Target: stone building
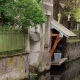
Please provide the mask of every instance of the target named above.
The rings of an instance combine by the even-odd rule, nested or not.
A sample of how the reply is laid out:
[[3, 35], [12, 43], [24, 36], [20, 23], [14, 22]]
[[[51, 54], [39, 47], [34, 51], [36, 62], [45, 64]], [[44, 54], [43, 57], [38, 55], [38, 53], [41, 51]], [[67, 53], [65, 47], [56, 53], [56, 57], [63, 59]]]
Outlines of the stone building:
[[29, 62], [30, 60], [29, 65], [32, 65], [36, 67], [39, 67], [39, 71], [42, 71], [50, 69], [51, 62], [51, 58], [49, 53], [50, 49], [50, 45], [51, 47], [50, 42], [50, 23], [52, 19], [53, 13], [53, 0], [42, 0], [42, 4], [44, 13], [47, 19], [48, 20], [44, 23], [40, 25], [37, 25], [37, 29], [35, 32], [35, 28], [30, 28], [29, 34], [31, 39], [30, 42], [30, 49], [29, 60]]

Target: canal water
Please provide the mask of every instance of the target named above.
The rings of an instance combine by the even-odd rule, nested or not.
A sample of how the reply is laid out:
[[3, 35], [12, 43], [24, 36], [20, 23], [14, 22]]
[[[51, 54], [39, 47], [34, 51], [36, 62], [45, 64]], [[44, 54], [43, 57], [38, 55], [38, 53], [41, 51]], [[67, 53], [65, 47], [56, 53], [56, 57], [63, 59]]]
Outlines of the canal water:
[[[50, 70], [50, 71], [47, 72], [43, 74], [37, 75], [35, 79], [31, 79], [32, 80], [80, 80], [80, 59], [79, 59], [72, 61], [68, 63], [65, 63], [61, 66], [52, 66]], [[26, 78], [25, 80], [27, 80]], [[29, 79], [29, 80], [30, 80], [30, 79]]]

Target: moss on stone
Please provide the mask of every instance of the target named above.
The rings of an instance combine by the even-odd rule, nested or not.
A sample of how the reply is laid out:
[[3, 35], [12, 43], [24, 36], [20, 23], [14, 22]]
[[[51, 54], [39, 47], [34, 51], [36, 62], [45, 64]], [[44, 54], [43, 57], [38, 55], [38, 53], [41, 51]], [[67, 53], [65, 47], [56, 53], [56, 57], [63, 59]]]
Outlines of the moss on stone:
[[76, 40], [77, 39], [73, 40], [72, 39], [67, 41], [69, 43], [80, 43], [80, 39]]

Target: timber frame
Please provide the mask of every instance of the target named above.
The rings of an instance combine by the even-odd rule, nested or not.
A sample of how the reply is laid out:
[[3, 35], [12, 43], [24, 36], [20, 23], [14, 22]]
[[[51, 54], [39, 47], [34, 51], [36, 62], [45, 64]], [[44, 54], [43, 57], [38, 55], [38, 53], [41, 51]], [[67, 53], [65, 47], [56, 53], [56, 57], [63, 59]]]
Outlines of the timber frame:
[[[52, 32], [51, 37], [56, 37], [56, 38], [53, 45], [52, 44], [52, 48], [50, 52], [51, 57], [52, 59], [52, 55], [53, 56], [57, 46], [59, 41], [64, 37], [61, 38], [59, 35], [60, 34], [54, 33], [53, 34]], [[61, 66], [67, 59], [68, 58], [61, 58], [59, 62], [60, 63], [54, 63], [56, 62], [52, 61], [51, 65], [57, 66]]]
[[[59, 66], [62, 65], [67, 60], [67, 58], [64, 58], [65, 56], [64, 56], [64, 52], [63, 52], [64, 50], [63, 49], [64, 49], [64, 45], [65, 45], [66, 41], [65, 41], [65, 38], [69, 38], [69, 37], [76, 37], [77, 35], [71, 31], [69, 30], [65, 26], [62, 25], [55, 20], [53, 18], [51, 22], [51, 30], [52, 30], [51, 38], [52, 37], [51, 51], [50, 51], [50, 54], [52, 59], [55, 59], [53, 57], [54, 56], [54, 53], [57, 48], [58, 47], [61, 45], [62, 46], [62, 50], [61, 50], [62, 52], [61, 52], [63, 55], [61, 55], [61, 58], [60, 60], [59, 63], [55, 63], [55, 61], [52, 61], [51, 65]], [[55, 39], [55, 38], [57, 38]], [[62, 42], [62, 41], [64, 41]], [[54, 40], [55, 40], [55, 41]], [[64, 43], [63, 43], [64, 42]], [[54, 44], [53, 44], [54, 43]]]
[[52, 34], [51, 36], [55, 37], [53, 36], [57, 37], [56, 38], [52, 48], [50, 52], [51, 58], [55, 50], [58, 43], [61, 39], [59, 36], [59, 34]]

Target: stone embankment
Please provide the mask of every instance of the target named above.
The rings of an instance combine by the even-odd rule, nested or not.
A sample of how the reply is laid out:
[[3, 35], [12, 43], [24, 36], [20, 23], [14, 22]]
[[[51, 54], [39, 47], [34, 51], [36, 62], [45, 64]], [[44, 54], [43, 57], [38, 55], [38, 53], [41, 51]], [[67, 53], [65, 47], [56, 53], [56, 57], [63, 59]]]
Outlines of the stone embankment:
[[65, 56], [66, 57], [68, 58], [68, 61], [75, 60], [73, 59], [80, 58], [80, 41], [76, 41], [78, 42], [68, 42], [66, 47]]
[[11, 56], [0, 58], [0, 80], [16, 80], [23, 79], [28, 77], [28, 55], [19, 55], [15, 56]]

